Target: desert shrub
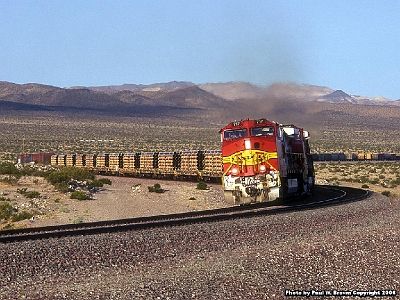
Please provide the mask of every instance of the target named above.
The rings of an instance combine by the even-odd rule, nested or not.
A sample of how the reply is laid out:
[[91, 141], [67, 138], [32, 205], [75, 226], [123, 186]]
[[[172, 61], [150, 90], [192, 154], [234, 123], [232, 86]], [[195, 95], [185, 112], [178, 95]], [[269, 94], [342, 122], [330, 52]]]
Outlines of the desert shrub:
[[92, 180], [94, 181], [87, 182], [86, 186], [87, 186], [88, 189], [90, 189], [98, 187], [103, 187], [103, 185], [104, 185], [102, 181], [98, 180]]
[[370, 187], [366, 184], [364, 184], [360, 187], [363, 188], [368, 188]]
[[78, 216], [74, 218], [76, 219], [73, 220], [73, 224], [79, 224], [84, 222], [84, 217], [82, 216]]
[[374, 184], [378, 184], [379, 182], [379, 180], [375, 178], [376, 179], [373, 179], [369, 180], [369, 183]]
[[206, 190], [208, 188], [207, 183], [203, 182], [205, 181], [200, 181], [199, 183], [198, 181], [197, 188], [197, 189], [202, 190]]
[[385, 196], [389, 197], [391, 193], [390, 192], [390, 191], [385, 190], [384, 192], [383, 190], [381, 194]]
[[47, 172], [44, 173], [44, 177], [52, 184], [54, 185], [57, 183], [63, 182], [67, 182], [72, 179], [80, 181], [89, 180], [94, 180], [94, 175], [88, 170], [80, 168], [72, 167], [66, 167], [59, 170], [54, 170]]
[[339, 181], [339, 178], [335, 176], [334, 177], [327, 179], [330, 181]]
[[361, 176], [360, 177], [360, 182], [364, 183], [368, 182], [368, 180], [367, 176], [363, 176], [365, 175]]
[[32, 218], [34, 215], [33, 213], [26, 211], [22, 211], [22, 212], [12, 215], [11, 219], [12, 219], [13, 222], [15, 222], [23, 220]]
[[58, 182], [60, 183], [55, 183], [54, 185], [55, 189], [62, 193], [67, 193], [69, 190], [68, 183], [66, 182]]
[[160, 193], [164, 193], [164, 190], [162, 189], [160, 184], [157, 183], [152, 186], [148, 186], [148, 191], [151, 192]]
[[27, 198], [31, 199], [40, 197], [40, 192], [36, 191], [27, 191], [27, 188], [23, 188], [21, 189], [17, 189], [17, 192], [26, 197]]
[[13, 163], [7, 162], [2, 162], [4, 163], [0, 163], [0, 174], [17, 174], [21, 173], [19, 171]]
[[94, 180], [94, 175], [89, 171], [85, 169], [73, 167], [66, 167], [59, 170], [55, 170], [49, 171], [44, 173], [44, 176], [48, 182], [49, 182], [59, 191], [65, 193], [69, 191], [68, 186], [68, 182], [72, 179], [79, 181]]
[[11, 185], [13, 185], [17, 184], [20, 177], [17, 175], [8, 175], [10, 176], [6, 176], [1, 179], [1, 181]]
[[112, 181], [108, 178], [101, 178], [97, 180], [101, 182], [104, 184], [111, 185], [112, 185]]
[[71, 193], [70, 198], [70, 199], [85, 200], [89, 200], [90, 198], [90, 197], [86, 192], [82, 191], [75, 191]]
[[6, 202], [0, 202], [0, 220], [5, 220], [9, 219], [11, 215], [15, 212], [15, 210], [11, 204]]
[[41, 197], [39, 196], [41, 195], [40, 192], [36, 191], [28, 191], [30, 192], [26, 192], [24, 196], [30, 199]]

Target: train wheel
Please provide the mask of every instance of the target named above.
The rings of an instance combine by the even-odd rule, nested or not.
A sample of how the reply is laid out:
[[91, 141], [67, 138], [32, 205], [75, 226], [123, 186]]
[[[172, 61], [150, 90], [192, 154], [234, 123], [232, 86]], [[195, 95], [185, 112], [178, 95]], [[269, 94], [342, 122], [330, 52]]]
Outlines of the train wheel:
[[224, 191], [224, 193], [225, 201], [233, 205], [237, 204], [236, 202], [236, 198], [233, 194], [232, 191]]

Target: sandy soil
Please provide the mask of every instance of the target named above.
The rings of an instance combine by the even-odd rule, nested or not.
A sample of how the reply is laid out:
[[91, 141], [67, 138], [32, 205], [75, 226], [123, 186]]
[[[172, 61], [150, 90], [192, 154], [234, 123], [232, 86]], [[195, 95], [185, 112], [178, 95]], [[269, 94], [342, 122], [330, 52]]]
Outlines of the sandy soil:
[[[19, 211], [26, 210], [35, 210], [39, 213], [31, 220], [26, 220], [14, 223], [14, 227], [35, 227], [74, 223], [117, 219], [175, 213], [224, 207], [229, 206], [224, 202], [223, 192], [220, 184], [209, 184], [209, 190], [197, 190], [197, 182], [169, 181], [142, 178], [110, 177], [113, 185], [106, 185], [94, 194], [94, 199], [82, 201], [69, 198], [69, 194], [63, 194], [58, 192], [41, 177], [24, 177], [19, 180], [18, 185], [7, 185], [0, 181], [0, 197], [8, 198], [15, 204]], [[36, 199], [29, 199], [19, 194], [17, 190], [25, 187], [29, 191], [38, 191], [42, 194]], [[148, 186], [152, 186], [158, 182], [166, 192], [160, 194], [148, 192]], [[2, 223], [0, 227], [4, 227], [7, 223]]]

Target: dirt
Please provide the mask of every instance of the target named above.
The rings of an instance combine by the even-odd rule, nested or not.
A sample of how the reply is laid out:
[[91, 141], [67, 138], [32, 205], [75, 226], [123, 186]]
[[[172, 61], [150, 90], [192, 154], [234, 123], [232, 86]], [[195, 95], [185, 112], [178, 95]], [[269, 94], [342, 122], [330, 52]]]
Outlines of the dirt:
[[[128, 218], [184, 212], [218, 208], [229, 206], [224, 200], [221, 184], [208, 184], [208, 190], [197, 190], [197, 182], [169, 181], [141, 178], [117, 177], [107, 177], [112, 181], [112, 185], [106, 185], [93, 195], [93, 200], [82, 200], [70, 199], [68, 194], [63, 194], [57, 191], [44, 179], [40, 177], [22, 177], [17, 184], [10, 185], [0, 181], [0, 197], [5, 198], [19, 210], [36, 211], [35, 216], [30, 219], [12, 223], [14, 228], [47, 226], [76, 223]], [[28, 191], [37, 191], [41, 193], [38, 198], [28, 199], [17, 191], [24, 188]], [[148, 186], [154, 186], [155, 183], [159, 183], [164, 192], [160, 193], [149, 192]], [[0, 224], [0, 229], [8, 223], [4, 222]]]

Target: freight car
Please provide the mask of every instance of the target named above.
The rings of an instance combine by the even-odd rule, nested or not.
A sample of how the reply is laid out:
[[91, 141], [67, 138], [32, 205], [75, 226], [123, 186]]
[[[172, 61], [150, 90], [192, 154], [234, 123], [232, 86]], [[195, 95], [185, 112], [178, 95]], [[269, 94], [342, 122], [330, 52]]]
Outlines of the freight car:
[[23, 154], [19, 155], [18, 159], [18, 163], [23, 163], [21, 164], [30, 163], [41, 163], [47, 165], [49, 164], [51, 160], [51, 156], [55, 154], [53, 153], [30, 153], [28, 154]]
[[143, 152], [121, 153], [81, 154], [65, 155], [63, 154], [51, 156], [51, 164], [55, 166], [70, 166], [81, 167], [89, 169], [100, 174], [159, 177], [170, 178], [188, 178], [198, 180], [206, 180], [211, 181], [220, 180], [222, 173], [222, 154], [221, 150], [188, 150], [179, 152]]
[[400, 160], [400, 156], [392, 153], [379, 153], [361, 152], [356, 153], [322, 153], [318, 154], [314, 153], [312, 156], [314, 161], [388, 161], [386, 160], [393, 161]]
[[314, 185], [314, 173], [313, 162], [308, 142], [309, 133], [301, 128], [291, 125], [282, 125], [266, 119], [243, 120], [230, 123], [220, 131], [222, 143], [223, 173], [222, 179], [226, 200], [233, 204], [245, 204], [249, 203], [271, 201], [276, 199], [299, 195], [310, 192]]

